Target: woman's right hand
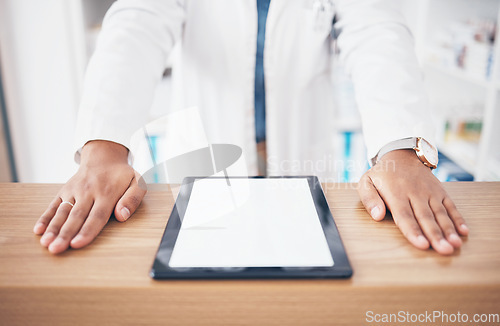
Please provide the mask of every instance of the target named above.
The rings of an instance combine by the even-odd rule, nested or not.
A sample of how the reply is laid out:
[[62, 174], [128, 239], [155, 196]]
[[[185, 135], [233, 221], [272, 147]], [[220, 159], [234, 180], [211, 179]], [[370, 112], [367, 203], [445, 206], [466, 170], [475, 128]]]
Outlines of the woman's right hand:
[[121, 145], [110, 141], [96, 140], [87, 143], [82, 149], [80, 166], [76, 174], [64, 185], [34, 226], [34, 233], [42, 235], [40, 242], [42, 246], [47, 247], [50, 252], [55, 254], [60, 253], [71, 247], [76, 249], [84, 247], [91, 243], [97, 236], [106, 224], [113, 213], [118, 221], [125, 222], [137, 209], [146, 193], [146, 186], [140, 176], [128, 163], [128, 149]]

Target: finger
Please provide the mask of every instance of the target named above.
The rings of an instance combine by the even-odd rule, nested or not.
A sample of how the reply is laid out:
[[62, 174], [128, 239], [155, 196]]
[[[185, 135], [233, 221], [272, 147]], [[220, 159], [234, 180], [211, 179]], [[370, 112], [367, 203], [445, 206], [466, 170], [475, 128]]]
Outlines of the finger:
[[114, 204], [109, 204], [107, 200], [101, 201], [95, 201], [93, 206], [88, 217], [78, 233], [70, 242], [70, 247], [77, 249], [81, 248], [91, 243], [100, 232], [104, 226], [105, 226], [109, 219], [113, 210]]
[[90, 197], [85, 199], [79, 199], [71, 210], [67, 219], [61, 228], [59, 233], [55, 240], [51, 243], [48, 248], [50, 252], [55, 254], [60, 253], [68, 249], [70, 241], [78, 232], [84, 223], [86, 218], [87, 218], [92, 207], [93, 201]]
[[40, 235], [44, 233], [47, 227], [54, 216], [55, 215], [58, 208], [62, 201], [63, 200], [59, 197], [55, 197], [51, 202], [48, 207], [45, 211], [40, 217], [37, 221], [34, 227], [33, 232], [36, 234]]
[[443, 205], [441, 201], [438, 200], [432, 201], [431, 199], [430, 204], [431, 209], [434, 214], [435, 218], [443, 233], [445, 237], [448, 241], [454, 248], [458, 248], [462, 245], [462, 241], [457, 233], [457, 231], [453, 222], [446, 209]]
[[[51, 220], [44, 233], [40, 240], [41, 246], [48, 247], [52, 241], [56, 238], [59, 233], [62, 226], [66, 220], [70, 212], [73, 207], [70, 204], [66, 204], [61, 201], [61, 203], [58, 207], [55, 215]], [[69, 201], [73, 202], [76, 200], [72, 199]]]
[[374, 220], [380, 221], [384, 218], [386, 214], [386, 210], [385, 205], [370, 177], [366, 174], [360, 179], [359, 183], [358, 192], [361, 200], [365, 208], [369, 213]]
[[[424, 235], [419, 225], [416, 220], [414, 215], [409, 200], [404, 200], [399, 199], [396, 201], [391, 201], [390, 209], [393, 216], [394, 221], [408, 241], [417, 248], [424, 250], [429, 248], [429, 242]], [[394, 202], [396, 204], [391, 204]]]
[[451, 218], [456, 228], [456, 229], [460, 234], [465, 236], [469, 234], [469, 228], [468, 228], [464, 218], [463, 217], [456, 207], [453, 201], [448, 197], [447, 197], [443, 200], [443, 204], [446, 209], [448, 214]]
[[144, 186], [142, 178], [136, 173], [136, 176], [133, 178], [129, 187], [120, 199], [115, 207], [114, 213], [115, 217], [118, 221], [123, 222], [127, 220], [136, 210], [139, 206], [147, 191], [145, 186]]
[[414, 198], [411, 202], [412, 209], [417, 220], [419, 225], [434, 249], [439, 253], [443, 255], [447, 255], [452, 254], [454, 250], [452, 245], [446, 240], [440, 227], [437, 222], [433, 212], [430, 207], [427, 199], [419, 198]]

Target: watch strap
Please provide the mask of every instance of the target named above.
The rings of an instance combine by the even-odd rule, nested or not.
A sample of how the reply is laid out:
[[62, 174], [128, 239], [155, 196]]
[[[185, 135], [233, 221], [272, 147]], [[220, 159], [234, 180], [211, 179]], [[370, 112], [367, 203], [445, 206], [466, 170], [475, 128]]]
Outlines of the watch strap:
[[403, 149], [416, 149], [417, 137], [408, 137], [410, 138], [405, 138], [393, 141], [387, 144], [380, 149], [376, 156], [371, 159], [371, 164], [372, 166], [376, 164], [383, 156], [389, 152], [396, 150]]

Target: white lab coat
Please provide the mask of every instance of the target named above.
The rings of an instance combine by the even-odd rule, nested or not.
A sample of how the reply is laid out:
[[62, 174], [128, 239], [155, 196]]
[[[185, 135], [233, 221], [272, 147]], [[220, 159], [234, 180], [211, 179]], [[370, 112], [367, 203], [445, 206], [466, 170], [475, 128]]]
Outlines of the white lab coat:
[[[375, 156], [379, 149], [388, 142], [406, 137], [421, 136], [433, 142], [429, 107], [413, 46], [413, 40], [399, 13], [387, 1], [371, 0], [337, 0], [329, 10], [328, 0], [272, 0], [268, 11], [264, 56], [268, 165], [269, 175], [318, 174], [327, 178], [333, 158], [334, 110], [330, 72], [332, 64], [331, 45], [331, 23], [336, 15], [337, 45], [348, 72], [353, 80], [369, 157]], [[256, 152], [254, 118], [254, 83], [257, 23], [256, 0], [120, 0], [115, 3], [106, 15], [96, 49], [88, 67], [78, 122], [76, 143], [78, 147], [93, 139], [111, 140], [129, 147], [131, 134], [147, 122], [155, 87], [162, 77], [165, 62], [175, 44], [180, 42], [181, 54], [173, 69], [174, 97], [172, 101], [174, 110], [195, 106], [199, 109], [209, 143], [230, 143], [242, 147], [249, 174], [256, 173]], [[315, 7], [323, 3], [326, 10], [318, 11]]]

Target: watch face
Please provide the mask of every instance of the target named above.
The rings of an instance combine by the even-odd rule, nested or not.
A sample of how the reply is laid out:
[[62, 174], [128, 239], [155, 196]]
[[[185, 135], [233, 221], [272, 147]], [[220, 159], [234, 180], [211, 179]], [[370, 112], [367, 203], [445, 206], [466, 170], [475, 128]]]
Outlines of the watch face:
[[420, 141], [421, 149], [425, 157], [429, 162], [431, 164], [435, 166], [438, 162], [438, 153], [436, 149], [428, 142], [425, 139], [421, 138]]

